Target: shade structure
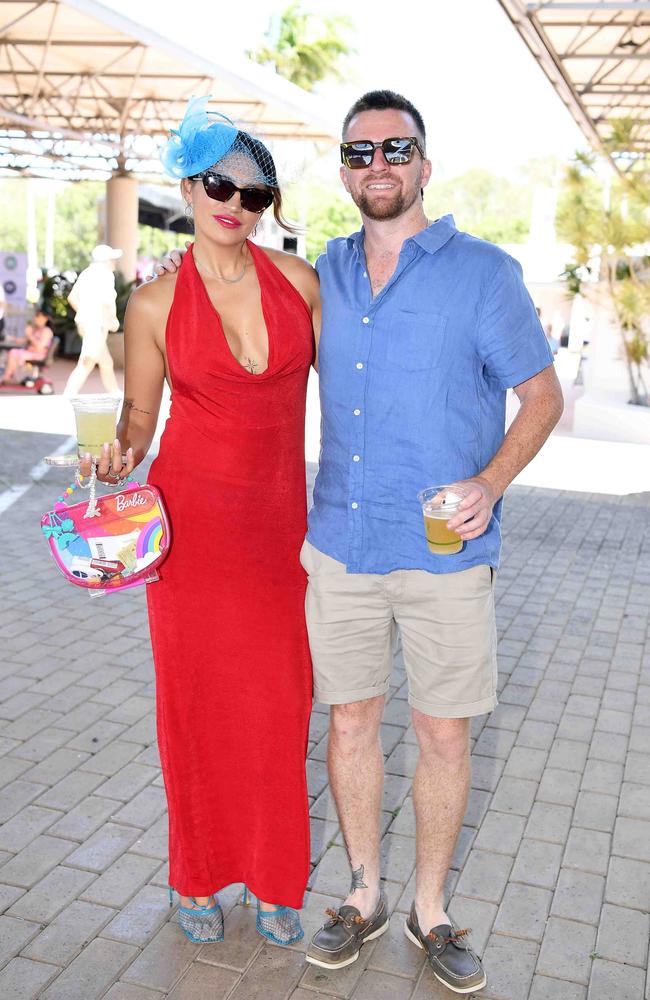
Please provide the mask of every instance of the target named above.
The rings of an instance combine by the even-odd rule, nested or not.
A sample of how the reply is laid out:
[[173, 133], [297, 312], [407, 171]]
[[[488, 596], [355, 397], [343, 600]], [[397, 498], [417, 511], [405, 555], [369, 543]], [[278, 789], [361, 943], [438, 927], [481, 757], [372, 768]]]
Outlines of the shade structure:
[[92, 0], [6, 0], [0, 3], [0, 166], [33, 172], [40, 162], [71, 176], [96, 176], [123, 170], [142, 174], [158, 172], [157, 149], [170, 130], [179, 123], [190, 95], [213, 94], [214, 107], [268, 140], [288, 139], [332, 143], [338, 135], [337, 123], [329, 120], [317, 98], [281, 78], [273, 70], [243, 58], [236, 62], [211, 61]]
[[189, 235], [193, 234], [193, 225], [184, 213], [184, 203], [178, 195], [170, 190], [147, 184], [140, 184], [138, 188], [138, 220], [141, 224], [160, 229]]
[[522, 0], [498, 0], [559, 95], [591, 144], [607, 152], [609, 141], [616, 135], [622, 119], [632, 120], [628, 153], [650, 154], [650, 2], [645, 0], [588, 0], [529, 2]]

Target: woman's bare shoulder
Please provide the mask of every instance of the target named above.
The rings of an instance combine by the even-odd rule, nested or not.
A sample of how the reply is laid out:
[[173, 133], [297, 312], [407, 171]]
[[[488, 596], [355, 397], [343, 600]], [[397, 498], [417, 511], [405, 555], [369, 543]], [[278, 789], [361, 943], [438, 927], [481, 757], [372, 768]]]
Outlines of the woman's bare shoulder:
[[173, 274], [166, 273], [162, 276], [157, 276], [134, 289], [129, 299], [129, 312], [141, 316], [151, 316], [169, 311], [173, 299], [177, 276], [177, 272]]
[[291, 272], [300, 273], [316, 273], [313, 267], [308, 261], [294, 253], [280, 250], [272, 247], [262, 246], [261, 248], [271, 259], [276, 266], [287, 273]]
[[312, 265], [306, 260], [294, 254], [268, 247], [261, 247], [264, 251], [283, 274], [313, 306], [319, 295], [319, 281], [317, 273]]

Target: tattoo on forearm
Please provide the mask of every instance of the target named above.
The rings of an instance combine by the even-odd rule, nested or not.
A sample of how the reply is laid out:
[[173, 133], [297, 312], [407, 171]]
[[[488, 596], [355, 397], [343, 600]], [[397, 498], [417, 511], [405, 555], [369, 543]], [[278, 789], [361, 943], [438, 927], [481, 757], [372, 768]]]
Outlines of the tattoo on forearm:
[[368, 888], [367, 884], [364, 881], [364, 866], [360, 865], [357, 869], [353, 870], [352, 873], [350, 889], [350, 893], [354, 893], [358, 889]]
[[125, 399], [123, 403], [123, 408], [126, 410], [133, 410], [150, 416], [150, 412], [135, 406], [134, 401], [129, 399]]

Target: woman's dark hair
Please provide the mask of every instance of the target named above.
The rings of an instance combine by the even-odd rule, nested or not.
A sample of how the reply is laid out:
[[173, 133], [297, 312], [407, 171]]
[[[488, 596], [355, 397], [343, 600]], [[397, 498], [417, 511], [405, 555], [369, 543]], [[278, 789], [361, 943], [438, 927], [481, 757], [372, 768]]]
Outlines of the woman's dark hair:
[[267, 185], [273, 194], [273, 214], [278, 225], [285, 230], [293, 234], [302, 232], [301, 228], [289, 222], [284, 216], [282, 210], [282, 195], [278, 183], [274, 160], [268, 148], [260, 141], [246, 132], [239, 131], [235, 144], [245, 147], [253, 160], [267, 179]]
[[384, 89], [367, 92], [354, 103], [345, 116], [342, 128], [342, 136], [344, 140], [348, 128], [353, 118], [363, 112], [373, 110], [393, 110], [402, 111], [411, 115], [424, 143], [426, 139], [426, 131], [422, 116], [415, 106], [408, 99], [393, 91]]

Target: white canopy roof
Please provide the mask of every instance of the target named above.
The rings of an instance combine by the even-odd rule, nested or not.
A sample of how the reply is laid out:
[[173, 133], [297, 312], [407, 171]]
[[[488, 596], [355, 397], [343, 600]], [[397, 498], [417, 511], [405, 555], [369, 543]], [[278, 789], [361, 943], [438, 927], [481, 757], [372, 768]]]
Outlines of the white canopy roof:
[[561, 98], [591, 143], [602, 148], [610, 137], [618, 119], [627, 118], [634, 120], [632, 152], [650, 153], [650, 2], [646, 0], [543, 0], [536, 2], [521, 0], [498, 0], [508, 15]]
[[330, 143], [338, 137], [338, 124], [328, 119], [318, 99], [277, 75], [273, 70], [244, 59], [230, 65], [206, 59], [93, 0], [6, 0], [0, 3], [0, 165], [26, 169], [30, 156], [46, 156], [80, 168], [151, 170], [159, 143], [182, 118], [189, 96], [212, 93], [215, 108], [266, 139], [299, 139]]

